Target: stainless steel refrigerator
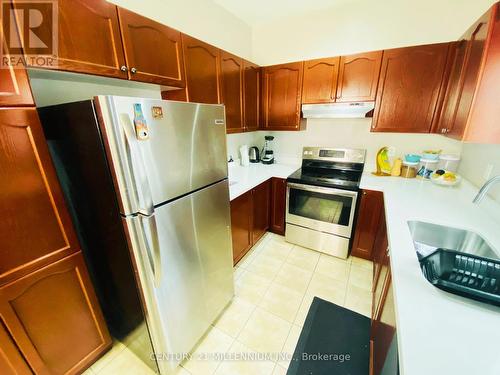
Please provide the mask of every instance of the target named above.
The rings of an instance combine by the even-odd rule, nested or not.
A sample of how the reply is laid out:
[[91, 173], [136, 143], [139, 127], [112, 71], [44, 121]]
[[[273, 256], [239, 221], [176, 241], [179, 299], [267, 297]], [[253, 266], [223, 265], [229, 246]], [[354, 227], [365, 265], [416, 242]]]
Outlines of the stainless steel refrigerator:
[[59, 178], [62, 184], [107, 321], [113, 335], [124, 342], [153, 369], [163, 374], [169, 374], [194, 347], [233, 296], [232, 250], [231, 243], [229, 197], [227, 174], [225, 114], [223, 106], [114, 96], [99, 96], [92, 100], [41, 108], [39, 112]]

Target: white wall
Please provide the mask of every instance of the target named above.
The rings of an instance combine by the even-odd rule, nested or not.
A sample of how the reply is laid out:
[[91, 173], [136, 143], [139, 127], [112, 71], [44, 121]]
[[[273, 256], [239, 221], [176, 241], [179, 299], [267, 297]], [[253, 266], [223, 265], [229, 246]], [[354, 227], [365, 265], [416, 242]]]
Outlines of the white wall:
[[[472, 144], [466, 143], [463, 145], [462, 158], [459, 171], [462, 175], [478, 187], [482, 186], [489, 177], [500, 175], [500, 145], [486, 144]], [[495, 199], [500, 202], [500, 185], [496, 185], [491, 188], [490, 195]]]
[[406, 46], [456, 40], [496, 0], [353, 0], [341, 3], [337, 6], [263, 24], [256, 25], [253, 30], [253, 60], [258, 64], [267, 65], [285, 62]]
[[202, 40], [246, 59], [250, 59], [252, 55], [252, 39], [250, 26], [220, 6], [209, 0], [109, 0], [110, 2], [140, 14], [176, 29], [184, 33]]
[[[230, 156], [235, 160], [240, 159], [240, 155], [239, 150], [240, 146], [244, 145], [248, 145], [249, 147], [253, 146], [257, 146], [261, 148], [263, 143], [263, 135], [262, 138], [258, 132], [248, 132], [250, 133], [245, 133], [231, 134], [227, 135], [227, 150], [228, 160]], [[261, 137], [262, 139], [261, 143]]]

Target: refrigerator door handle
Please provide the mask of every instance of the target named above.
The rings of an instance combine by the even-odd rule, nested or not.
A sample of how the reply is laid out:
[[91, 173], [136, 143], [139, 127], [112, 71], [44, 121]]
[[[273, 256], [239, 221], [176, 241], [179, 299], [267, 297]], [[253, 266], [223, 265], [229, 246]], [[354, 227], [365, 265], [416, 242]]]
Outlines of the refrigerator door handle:
[[155, 287], [158, 287], [160, 284], [162, 275], [161, 266], [161, 253], [159, 244], [157, 224], [154, 214], [149, 216], [138, 215], [140, 223], [141, 231], [147, 254], [147, 256], [151, 269], [154, 281]]
[[120, 114], [120, 122], [125, 136], [126, 146], [129, 152], [126, 153], [125, 161], [128, 165], [132, 179], [132, 183], [137, 204], [137, 212], [144, 215], [152, 215], [154, 211], [154, 206], [151, 192], [146, 172], [144, 160], [141, 151], [138, 146], [138, 142], [133, 131], [134, 127], [128, 115], [126, 114]]

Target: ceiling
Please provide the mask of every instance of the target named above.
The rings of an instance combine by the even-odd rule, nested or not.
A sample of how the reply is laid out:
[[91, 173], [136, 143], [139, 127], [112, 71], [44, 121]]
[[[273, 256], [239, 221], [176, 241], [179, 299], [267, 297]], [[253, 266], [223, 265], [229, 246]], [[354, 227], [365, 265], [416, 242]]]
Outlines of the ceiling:
[[259, 24], [268, 23], [278, 19], [282, 19], [301, 14], [333, 7], [344, 3], [358, 1], [356, 0], [212, 0], [217, 4], [221, 6], [242, 20], [250, 26], [254, 26]]

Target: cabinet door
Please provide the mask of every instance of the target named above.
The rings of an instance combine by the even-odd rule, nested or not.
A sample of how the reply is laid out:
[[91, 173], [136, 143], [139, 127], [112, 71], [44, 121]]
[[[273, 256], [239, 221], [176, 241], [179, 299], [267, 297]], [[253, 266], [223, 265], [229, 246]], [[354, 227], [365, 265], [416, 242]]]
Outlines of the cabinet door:
[[438, 99], [442, 84], [445, 64], [449, 47], [449, 43], [438, 44], [401, 48], [384, 51], [373, 122], [372, 131], [383, 132], [396, 132], [429, 133], [432, 127], [436, 112]]
[[0, 315], [7, 328], [31, 367], [37, 374], [78, 374], [96, 360], [112, 343], [89, 278], [81, 252], [72, 255], [0, 288]]
[[271, 183], [272, 183], [271, 196], [271, 209], [270, 230], [274, 233], [282, 235], [286, 234], [285, 233], [285, 222], [286, 200], [286, 179], [278, 178], [272, 178]]
[[183, 49], [186, 77], [187, 98], [189, 102], [217, 104], [222, 102], [220, 82], [220, 51], [215, 47], [184, 34], [182, 34]]
[[303, 91], [302, 102], [303, 104], [324, 103], [334, 102], [336, 97], [337, 83], [339, 69], [340, 57], [334, 57], [332, 58], [328, 58], [305, 61], [304, 66]]
[[171, 86], [182, 87], [185, 85], [184, 78], [184, 67], [181, 43], [181, 33], [178, 31], [122, 8], [118, 8], [118, 12], [126, 60], [129, 73], [129, 79], [137, 81], [147, 82]]
[[232, 235], [233, 259], [234, 265], [238, 262], [252, 246], [252, 195], [250, 191], [240, 196], [230, 202], [231, 214], [231, 227]]
[[227, 133], [232, 133], [241, 132], [244, 130], [243, 125], [243, 59], [224, 51], [221, 51], [221, 83], [223, 104], [225, 104], [226, 116], [226, 125]]
[[384, 251], [380, 258], [380, 268], [379, 275], [373, 288], [372, 301], [372, 321], [379, 321], [379, 315], [385, 294], [386, 285], [390, 277], [390, 264], [388, 252]]
[[35, 108], [18, 109], [0, 108], [0, 191], [0, 237], [2, 241], [0, 248], [0, 285], [26, 274], [42, 266], [68, 255], [77, 250], [78, 245], [72, 224], [69, 217], [41, 127]]
[[0, 367], [2, 370], [2, 374], [7, 375], [33, 375], [28, 365], [25, 361], [23, 357], [15, 343], [13, 342], [4, 325], [0, 321]]
[[372, 259], [374, 245], [380, 222], [381, 214], [383, 210], [383, 193], [375, 191], [363, 190], [361, 194], [361, 198], [355, 230], [355, 234], [352, 249], [351, 255], [367, 259]]
[[269, 228], [270, 212], [271, 185], [271, 181], [267, 180], [252, 190], [253, 198], [253, 212], [252, 235], [252, 244], [255, 244], [266, 232]]
[[244, 125], [245, 131], [254, 131], [259, 129], [259, 115], [260, 107], [259, 109], [260, 87], [260, 69], [257, 65], [244, 61]]
[[[58, 57], [56, 69], [81, 73], [86, 73], [121, 78], [127, 78], [127, 72], [121, 70], [125, 63], [116, 6], [104, 0], [60, 0], [56, 2], [58, 6]], [[37, 31], [43, 33], [50, 33], [49, 29]], [[48, 28], [42, 24], [41, 28]]]
[[[8, 67], [2, 65], [0, 68], [0, 106], [30, 106], [34, 105], [33, 99], [29, 82], [28, 76], [25, 69], [22, 66]], [[4, 38], [2, 37], [0, 43], [3, 43], [2, 48], [2, 58], [7, 59], [10, 57]], [[9, 38], [18, 37], [16, 27], [11, 28], [10, 32], [16, 32], [16, 36], [9, 35]], [[4, 3], [1, 3], [0, 6], [4, 6]], [[2, 21], [0, 17], [0, 22]]]
[[378, 228], [374, 243], [373, 250], [373, 284], [373, 290], [375, 290], [377, 282], [379, 278], [382, 264], [386, 255], [388, 251], [388, 243], [387, 230], [384, 210], [382, 209]]
[[374, 101], [376, 96], [376, 91], [380, 73], [383, 51], [372, 52], [346, 56], [342, 56], [340, 62], [340, 70], [336, 98], [336, 102]]
[[466, 36], [468, 48], [460, 90], [455, 117], [452, 122], [447, 131], [448, 136], [461, 140], [464, 135], [469, 115], [476, 90], [480, 70], [483, 59], [486, 39], [488, 35], [488, 24], [487, 19], [476, 24], [473, 30]]
[[445, 96], [437, 129], [438, 133], [444, 134], [448, 133], [453, 126], [455, 120], [463, 84], [465, 67], [465, 61], [468, 48], [467, 40], [463, 39], [451, 47], [450, 54], [450, 69]]
[[300, 130], [300, 113], [303, 72], [303, 63], [300, 62], [265, 67], [263, 73], [263, 82], [262, 97], [264, 121], [263, 124], [265, 129], [274, 130]]

